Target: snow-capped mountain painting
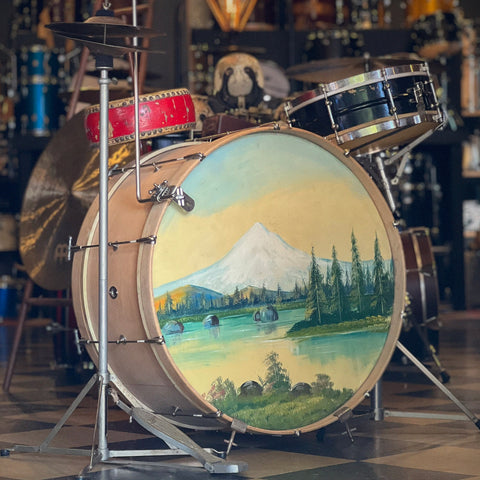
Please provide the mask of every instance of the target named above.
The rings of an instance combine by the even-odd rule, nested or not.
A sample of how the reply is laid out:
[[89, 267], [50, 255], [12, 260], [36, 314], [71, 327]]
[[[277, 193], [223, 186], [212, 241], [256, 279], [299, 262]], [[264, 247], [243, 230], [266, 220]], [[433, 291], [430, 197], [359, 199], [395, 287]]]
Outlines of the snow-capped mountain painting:
[[[296, 284], [300, 286], [308, 282], [308, 272], [312, 255], [289, 246], [279, 235], [268, 230], [261, 223], [257, 222], [237, 241], [227, 255], [212, 265], [188, 276], [161, 286], [154, 290], [155, 298], [167, 292], [186, 285], [193, 285], [225, 294], [231, 294], [237, 288], [241, 289], [250, 286], [275, 290], [279, 287], [285, 291], [292, 291]], [[331, 260], [317, 258], [317, 263], [320, 270], [324, 275]], [[342, 262], [342, 268], [350, 267], [347, 262]]]

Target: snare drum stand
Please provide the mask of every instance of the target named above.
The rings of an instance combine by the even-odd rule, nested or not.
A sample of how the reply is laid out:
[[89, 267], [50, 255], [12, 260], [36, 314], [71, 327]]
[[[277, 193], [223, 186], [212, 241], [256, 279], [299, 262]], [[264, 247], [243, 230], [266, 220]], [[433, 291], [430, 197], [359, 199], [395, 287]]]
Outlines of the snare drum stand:
[[378, 381], [371, 393], [371, 407], [374, 420], [379, 421], [383, 420], [385, 416], [408, 418], [422, 418], [448, 420], [471, 420], [478, 429], [480, 429], [480, 421], [473, 412], [468, 409], [464, 404], [429, 371], [401, 342], [397, 340], [396, 346], [412, 363], [446, 395], [459, 409], [463, 411], [465, 415], [443, 414], [395, 411], [385, 410], [382, 405], [382, 380]]
[[[98, 315], [98, 351], [99, 355], [98, 372], [88, 382], [63, 416], [40, 446], [33, 446], [16, 445], [13, 450], [19, 452], [27, 452], [84, 455], [90, 456], [90, 464], [81, 472], [80, 476], [89, 471], [98, 463], [121, 457], [190, 455], [199, 461], [202, 466], [210, 473], [238, 473], [246, 470], [248, 466], [245, 462], [227, 462], [225, 458], [232, 444], [236, 430], [232, 428], [232, 434], [227, 452], [217, 452], [211, 449], [203, 449], [161, 415], [136, 407], [130, 407], [120, 400], [116, 391], [108, 388], [111, 380], [108, 368], [108, 223], [108, 168], [109, 164], [108, 139], [109, 113], [109, 72], [113, 67], [113, 56], [115, 52], [125, 53], [125, 49], [115, 45], [107, 45], [105, 32], [103, 42], [95, 47], [96, 67], [100, 72], [99, 85], [100, 89], [99, 154], [99, 214]], [[49, 447], [50, 443], [98, 380], [99, 394], [95, 430], [98, 434], [98, 445], [95, 452], [93, 445], [91, 450], [70, 449]], [[115, 404], [125, 412], [145, 429], [165, 442], [169, 448], [165, 450], [132, 450], [114, 451], [109, 449], [107, 438], [107, 398], [109, 394], [113, 397]], [[134, 36], [132, 48], [127, 47], [127, 51], [134, 51], [134, 64], [136, 156], [137, 169], [139, 164], [139, 126], [138, 103], [138, 61], [136, 48], [138, 39]], [[136, 0], [132, 0], [133, 25], [136, 26]], [[104, 0], [104, 9], [108, 12], [109, 2]], [[146, 203], [147, 199], [140, 199], [137, 192], [137, 200]], [[86, 43], [92, 48], [92, 43], [89, 38]], [[76, 41], [83, 41], [75, 36]]]
[[[451, 400], [466, 415], [441, 414], [410, 412], [404, 412], [385, 410], [382, 405], [382, 380], [379, 380], [371, 392], [371, 408], [374, 420], [378, 421], [383, 420], [385, 416], [439, 419], [464, 420], [471, 420], [480, 430], [480, 420], [448, 389], [439, 381], [437, 377], [430, 372], [427, 367], [408, 350], [398, 339], [395, 345], [402, 353], [407, 358]], [[397, 215], [397, 210], [394, 198], [391, 189], [391, 185], [397, 185], [404, 170], [409, 152], [418, 144], [432, 133], [428, 132], [395, 154], [384, 162], [379, 154], [375, 155], [375, 160], [378, 173], [384, 194], [393, 214]], [[400, 158], [401, 160], [394, 178], [389, 180], [384, 170], [384, 165], [390, 165]], [[441, 366], [435, 354], [436, 353], [432, 353], [432, 358], [443, 373]]]

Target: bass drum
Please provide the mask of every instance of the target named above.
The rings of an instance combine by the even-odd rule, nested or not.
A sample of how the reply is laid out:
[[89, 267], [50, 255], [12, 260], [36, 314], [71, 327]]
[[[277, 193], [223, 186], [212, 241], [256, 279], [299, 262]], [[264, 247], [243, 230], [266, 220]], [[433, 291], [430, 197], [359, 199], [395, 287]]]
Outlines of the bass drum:
[[[185, 142], [141, 157], [143, 194], [166, 182], [174, 197], [153, 203], [137, 202], [134, 171], [126, 169], [109, 186], [109, 241], [113, 243], [108, 255], [108, 340], [114, 342], [108, 350], [108, 364], [114, 385], [132, 405], [161, 414], [180, 427], [211, 430], [241, 425], [250, 433], [285, 435], [313, 431], [337, 420], [341, 415], [357, 406], [380, 378], [392, 354], [401, 329], [401, 315], [405, 293], [405, 271], [400, 238], [384, 198], [361, 167], [338, 148], [315, 134], [278, 124], [239, 131], [210, 142]], [[98, 341], [98, 248], [84, 248], [74, 255], [72, 289], [76, 316], [83, 339]], [[78, 246], [98, 245], [98, 198], [86, 216], [77, 241]], [[191, 211], [182, 210], [182, 191], [196, 203]], [[94, 362], [98, 362], [97, 344], [86, 345]]]

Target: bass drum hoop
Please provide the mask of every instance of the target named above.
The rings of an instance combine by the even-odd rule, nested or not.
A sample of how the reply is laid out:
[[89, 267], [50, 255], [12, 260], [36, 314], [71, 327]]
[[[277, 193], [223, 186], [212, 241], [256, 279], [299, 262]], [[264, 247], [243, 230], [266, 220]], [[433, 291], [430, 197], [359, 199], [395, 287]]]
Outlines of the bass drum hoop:
[[[173, 166], [173, 156], [179, 164], [171, 183], [179, 185], [202, 160], [186, 160], [189, 154], [201, 151], [203, 161], [207, 161], [209, 154], [241, 136], [267, 132], [273, 134], [291, 135], [306, 139], [331, 153], [353, 173], [365, 188], [373, 201], [383, 222], [390, 245], [395, 274], [395, 288], [393, 309], [389, 331], [383, 348], [374, 366], [363, 383], [349, 400], [334, 412], [315, 422], [302, 427], [282, 430], [272, 430], [246, 425], [246, 431], [252, 434], [295, 435], [319, 429], [338, 420], [341, 414], [356, 407], [374, 387], [383, 373], [394, 351], [402, 326], [401, 318], [405, 293], [405, 267], [400, 236], [394, 225], [393, 217], [382, 195], [365, 171], [339, 148], [321, 137], [310, 132], [289, 127], [269, 126], [247, 129], [223, 137], [212, 142], [187, 142], [149, 153], [140, 160], [143, 166], [153, 159], [156, 166]], [[155, 399], [161, 398], [162, 388], [188, 406], [184, 411], [201, 412], [201, 416], [175, 415], [174, 408], [169, 412], [165, 411], [177, 403], [171, 401], [161, 412], [145, 398], [139, 398], [126, 383], [125, 377], [134, 371], [134, 375], [144, 375], [145, 365], [134, 368], [129, 359], [125, 359], [120, 370], [108, 365], [112, 383], [133, 406], [165, 415], [171, 423], [183, 428], [202, 430], [217, 430], [228, 427], [235, 420], [208, 402], [192, 388], [188, 381], [174, 363], [166, 345], [142, 343], [141, 348], [147, 349], [150, 360], [155, 359], [154, 363], [149, 365], [148, 377], [153, 378], [160, 374], [164, 377], [162, 385], [157, 387]], [[119, 268], [125, 277], [129, 271], [135, 271], [135, 297], [129, 303], [139, 316], [146, 339], [162, 338], [162, 334], [156, 318], [152, 295], [152, 266], [153, 250], [150, 244], [139, 243], [136, 261], [130, 260]], [[96, 321], [97, 314], [92, 311], [97, 301], [98, 292], [92, 286], [87, 270], [98, 265], [96, 249], [86, 249], [75, 254], [72, 275], [72, 296], [81, 334], [85, 338], [98, 340]], [[135, 221], [136, 226], [144, 222], [140, 237], [148, 236], [157, 232], [168, 204], [142, 204], [136, 209], [144, 212]], [[93, 244], [98, 241], [98, 196], [86, 216], [79, 236], [78, 244]], [[134, 202], [135, 188], [134, 175], [131, 169], [122, 174], [109, 188], [109, 204], [119, 192]], [[90, 343], [86, 347], [94, 362], [98, 365], [98, 345]], [[157, 156], [165, 156], [169, 158], [158, 161]], [[130, 312], [121, 310], [127, 318]], [[141, 273], [146, 282], [141, 284]], [[115, 328], [116, 321], [108, 324]], [[123, 370], [131, 370], [123, 375]]]

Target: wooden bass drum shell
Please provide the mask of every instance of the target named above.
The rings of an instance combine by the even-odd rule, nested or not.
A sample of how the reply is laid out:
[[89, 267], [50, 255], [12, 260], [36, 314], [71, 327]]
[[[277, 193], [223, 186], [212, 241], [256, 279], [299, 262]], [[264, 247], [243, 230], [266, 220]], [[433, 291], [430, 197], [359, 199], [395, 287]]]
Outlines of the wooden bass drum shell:
[[[154, 294], [154, 254], [162, 276], [194, 257], [201, 257], [214, 250], [202, 243], [206, 238], [214, 240], [240, 227], [247, 219], [256, 235], [265, 235], [281, 250], [290, 252], [280, 259], [285, 262], [295, 253], [315, 265], [313, 247], [300, 254], [280, 239], [297, 230], [300, 238], [338, 237], [343, 215], [352, 217], [337, 244], [346, 241], [343, 251], [350, 252], [353, 223], [360, 240], [360, 230], [369, 219], [362, 213], [367, 209], [355, 206], [357, 200], [342, 207], [345, 195], [336, 175], [311, 179], [313, 171], [332, 168], [352, 181], [354, 196], [360, 191], [376, 224], [368, 230], [369, 265], [373, 265], [373, 244], [382, 239], [392, 281], [391, 304], [381, 342], [364, 379], [343, 365], [329, 374], [333, 383], [338, 375], [347, 374], [348, 380], [359, 384], [350, 390], [323, 385], [334, 397], [348, 393], [348, 398], [325, 413], [313, 412], [306, 400], [314, 397], [300, 397], [299, 408], [304, 407], [311, 419], [293, 425], [290, 419], [297, 407], [289, 409], [279, 423], [264, 423], [269, 405], [262, 407], [259, 423], [244, 421], [248, 433], [292, 435], [315, 430], [338, 420], [339, 416], [357, 406], [380, 378], [391, 357], [401, 330], [401, 315], [405, 293], [405, 275], [400, 236], [394, 226], [393, 218], [380, 192], [362, 168], [335, 146], [315, 134], [281, 125], [267, 125], [230, 134], [211, 142], [188, 142], [152, 152], [142, 157], [141, 182], [144, 195], [154, 185], [167, 180], [170, 186], [181, 186], [195, 201], [195, 208], [188, 214], [170, 200], [153, 203], [137, 203], [133, 170], [128, 170], [109, 181], [109, 243], [139, 239], [158, 234], [155, 245], [135, 241], [108, 250], [108, 339], [119, 343], [109, 344], [108, 365], [112, 383], [133, 406], [162, 414], [175, 425], [186, 428], [213, 430], [227, 428], [238, 415], [213, 405], [213, 394], [203, 388], [192, 387], [197, 375], [189, 376], [172, 352], [191, 326], [185, 319], [174, 336], [168, 334], [167, 323], [160, 328], [159, 320], [167, 310], [167, 301], [160, 305]], [[81, 337], [98, 341], [98, 248], [88, 248], [75, 253], [72, 276], [72, 295]], [[217, 351], [197, 341], [200, 353], [187, 352], [186, 361], [193, 362], [192, 368], [211, 369], [214, 394], [229, 384], [221, 370], [235, 348], [234, 362], [228, 363], [237, 375], [248, 369], [250, 359], [262, 345], [260, 336], [247, 346], [245, 335], [241, 335], [209, 366], [206, 360]], [[275, 279], [271, 286], [267, 277], [255, 292], [277, 295], [279, 319], [268, 316], [268, 309], [259, 308], [246, 322], [258, 335], [275, 335], [275, 340], [282, 345], [287, 334], [280, 334], [285, 311], [280, 306], [294, 297], [286, 297], [287, 281]], [[86, 215], [76, 245], [98, 245], [98, 197]], [[200, 329], [208, 342], [212, 337], [224, 340], [229, 322], [238, 322], [239, 314], [224, 319], [219, 313], [208, 316], [212, 324], [200, 323]], [[216, 203], [235, 201], [243, 195], [238, 205], [227, 211], [231, 222], [211, 221], [204, 213], [206, 203], [217, 213]], [[295, 362], [311, 339], [295, 339], [295, 347], [282, 349], [279, 361], [270, 353], [270, 361], [280, 366], [284, 355]], [[202, 230], [189, 254], [164, 253], [164, 249], [188, 241], [196, 233], [194, 229]], [[292, 377], [298, 374], [291, 371], [291, 389], [281, 395], [295, 395], [312, 388]], [[192, 228], [189, 234], [161, 233], [158, 229], [173, 229], [172, 220]], [[303, 215], [311, 216], [316, 235], [306, 235]], [[98, 344], [88, 344], [87, 349], [94, 362], [98, 364]], [[267, 195], [270, 208], [265, 208], [261, 195], [276, 190], [282, 191], [281, 197]], [[249, 378], [260, 383], [260, 374], [268, 385], [269, 373], [249, 373]], [[241, 289], [232, 290], [231, 299], [254, 289], [243, 284]], [[121, 343], [123, 341], [163, 339], [165, 343]], [[165, 295], [172, 301], [179, 290], [171, 286]], [[327, 208], [331, 219], [327, 229], [326, 214], [319, 213], [320, 208]], [[324, 194], [322, 188], [332, 192], [319, 203], [315, 197]], [[251, 257], [247, 255], [235, 266], [240, 269]], [[193, 271], [200, 276], [205, 269], [198, 267]], [[344, 333], [337, 335], [340, 342], [349, 336]], [[298, 370], [300, 375], [306, 370], [303, 362]], [[364, 348], [357, 344], [358, 355], [362, 355]], [[255, 242], [251, 242], [249, 252], [255, 251]], [[332, 359], [332, 351], [327, 349], [327, 359]], [[271, 252], [265, 248], [261, 255], [268, 256]], [[259, 221], [268, 226], [274, 233], [261, 226]], [[326, 256], [333, 252], [330, 242]], [[217, 322], [217, 330], [209, 328]], [[363, 361], [355, 361], [362, 369]], [[317, 245], [315, 255], [321, 255]], [[229, 254], [240, 244], [239, 240]]]

